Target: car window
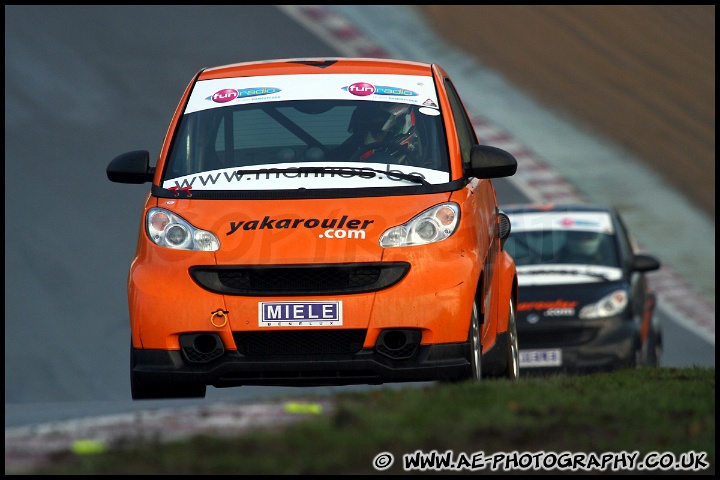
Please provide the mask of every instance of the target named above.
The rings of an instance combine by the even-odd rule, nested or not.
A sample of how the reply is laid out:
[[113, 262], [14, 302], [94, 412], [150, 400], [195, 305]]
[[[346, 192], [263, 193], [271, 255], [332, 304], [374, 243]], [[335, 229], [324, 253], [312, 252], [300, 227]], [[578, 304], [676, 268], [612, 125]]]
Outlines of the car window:
[[627, 229], [621, 215], [616, 212], [617, 227], [619, 243], [619, 247], [621, 250], [624, 258], [631, 259], [638, 249], [636, 241], [634, 239]]
[[[306, 87], [320, 98], [307, 98], [306, 92], [281, 94], [282, 88], [272, 89], [272, 94], [238, 102], [227, 100], [219, 94], [235, 97], [244, 90], [221, 89], [234, 79], [223, 79], [224, 83], [193, 92], [173, 138], [162, 182], [164, 188], [189, 185], [194, 189], [217, 189], [236, 190], [245, 189], [349, 188], [418, 185], [386, 175], [364, 176], [350, 174], [352, 169], [396, 170], [403, 173], [421, 176], [429, 184], [442, 184], [450, 181], [447, 143], [443, 119], [435, 98], [434, 87], [424, 87], [423, 95], [388, 96], [387, 101], [371, 100], [360, 97], [356, 100], [347, 100], [348, 93], [337, 87], [336, 93], [328, 94], [314, 86]], [[325, 172], [312, 175], [297, 173], [300, 167], [324, 167], [343, 168], [349, 174], [332, 178]], [[397, 75], [394, 83], [433, 85], [428, 81], [413, 83]], [[288, 92], [295, 85], [286, 78], [273, 77], [279, 83], [286, 82]], [[271, 169], [272, 175], [257, 175]], [[252, 174], [257, 182], [249, 182]]]
[[446, 87], [448, 92], [448, 96], [453, 114], [461, 150], [463, 164], [467, 166], [470, 162], [470, 152], [473, 145], [478, 143], [472, 124], [468, 117], [465, 109], [456, 91], [454, 86], [450, 80], [446, 78]]
[[[349, 130], [352, 117], [360, 102], [301, 101], [261, 105], [238, 106], [224, 110], [220, 109], [207, 110], [186, 115], [182, 121], [170, 155], [171, 168], [167, 174], [177, 176], [235, 166], [247, 166], [294, 162], [325, 162], [330, 160], [333, 149], [338, 148], [353, 135]], [[414, 109], [409, 113], [414, 119], [412, 145], [421, 166], [438, 170], [447, 170], [447, 159], [444, 148], [444, 139], [439, 116], [430, 116], [418, 113]], [[388, 155], [381, 159], [386, 163], [392, 163], [393, 159]], [[347, 161], [351, 159], [338, 157], [334, 160]]]
[[617, 239], [618, 231], [607, 213], [597, 212], [529, 212], [509, 214], [511, 225], [511, 233], [504, 246], [514, 259], [517, 266], [545, 264], [575, 264], [620, 267], [620, 258]]
[[614, 239], [612, 235], [598, 234], [597, 242], [592, 247], [587, 247], [581, 232], [543, 231], [512, 232], [505, 244], [505, 248], [515, 260], [517, 266], [544, 264], [585, 264], [618, 267], [619, 263]]

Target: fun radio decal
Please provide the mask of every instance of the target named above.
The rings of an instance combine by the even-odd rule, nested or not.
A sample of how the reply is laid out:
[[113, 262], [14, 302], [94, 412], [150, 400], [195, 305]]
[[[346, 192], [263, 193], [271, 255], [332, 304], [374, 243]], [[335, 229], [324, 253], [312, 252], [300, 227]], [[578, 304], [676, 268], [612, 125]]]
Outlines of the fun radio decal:
[[195, 85], [183, 114], [211, 109], [253, 103], [315, 99], [348, 99], [378, 101], [392, 101], [438, 108], [437, 93], [431, 76], [383, 74], [367, 75], [347, 74], [301, 75], [275, 75], [249, 78], [241, 77], [215, 79], [199, 81]]
[[599, 228], [598, 222], [590, 221], [586, 221], [581, 219], [577, 219], [569, 217], [564, 217], [558, 222], [560, 226], [569, 228], [575, 226], [579, 227], [584, 226], [588, 227]]
[[418, 93], [408, 89], [398, 87], [382, 86], [372, 84], [364, 82], [358, 82], [342, 88], [352, 94], [358, 96], [379, 95], [402, 96], [408, 97], [413, 96], [418, 96]]
[[206, 100], [218, 103], [226, 103], [239, 98], [257, 97], [258, 96], [271, 95], [279, 93], [282, 89], [273, 87], [260, 87], [256, 88], [234, 89], [223, 89], [216, 92], [212, 95], [206, 98]]
[[535, 213], [533, 212], [527, 212], [523, 214], [513, 215], [511, 222], [511, 227], [513, 232], [550, 230], [583, 230], [600, 232], [610, 234], [614, 233], [614, 228], [610, 219], [606, 214], [593, 212], [576, 213], [571, 215], [561, 212], [554, 213], [546, 212]]

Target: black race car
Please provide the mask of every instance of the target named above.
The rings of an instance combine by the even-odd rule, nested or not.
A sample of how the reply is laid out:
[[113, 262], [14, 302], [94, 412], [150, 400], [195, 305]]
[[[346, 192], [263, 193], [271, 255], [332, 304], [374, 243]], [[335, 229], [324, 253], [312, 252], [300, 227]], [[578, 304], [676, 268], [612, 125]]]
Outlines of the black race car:
[[638, 248], [617, 210], [610, 206], [582, 204], [518, 204], [502, 206], [502, 210], [510, 218], [511, 232], [504, 246], [516, 262], [519, 284], [517, 327], [521, 370], [528, 373], [551, 372], [583, 373], [629, 367], [659, 367], [662, 350], [662, 332], [655, 315], [655, 295], [649, 288], [645, 273], [659, 269], [661, 264], [656, 257], [638, 252]]

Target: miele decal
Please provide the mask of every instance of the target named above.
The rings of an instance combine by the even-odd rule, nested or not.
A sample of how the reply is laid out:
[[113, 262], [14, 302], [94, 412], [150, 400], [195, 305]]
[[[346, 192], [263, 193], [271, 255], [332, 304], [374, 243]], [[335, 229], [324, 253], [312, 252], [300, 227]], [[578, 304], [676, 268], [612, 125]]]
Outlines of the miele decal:
[[281, 89], [273, 87], [257, 87], [259, 88], [233, 89], [223, 89], [206, 98], [206, 100], [215, 102], [216, 103], [225, 103], [235, 99], [274, 94], [280, 92]]
[[417, 96], [419, 93], [410, 90], [398, 87], [382, 86], [375, 86], [369, 83], [362, 82], [358, 82], [342, 88], [355, 96], [367, 96], [372, 94], [381, 95], [404, 96]]
[[354, 219], [348, 220], [348, 216], [344, 215], [340, 219], [336, 218], [330, 219], [320, 219], [312, 218], [308, 219], [298, 218], [292, 219], [288, 218], [278, 219], [273, 219], [269, 216], [265, 216], [262, 220], [255, 220], [234, 222], [230, 222], [230, 230], [225, 234], [228, 236], [233, 234], [242, 229], [246, 231], [282, 229], [288, 229], [305, 228], [309, 229], [320, 228], [325, 231], [319, 237], [334, 238], [365, 238], [365, 229], [375, 220], [366, 220]]

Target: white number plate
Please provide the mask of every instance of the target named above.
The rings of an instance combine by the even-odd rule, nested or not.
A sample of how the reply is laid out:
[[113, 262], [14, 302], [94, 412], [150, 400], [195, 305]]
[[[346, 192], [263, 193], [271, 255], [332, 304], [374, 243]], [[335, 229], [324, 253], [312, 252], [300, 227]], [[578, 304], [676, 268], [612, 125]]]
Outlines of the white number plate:
[[296, 302], [258, 302], [259, 326], [286, 326], [290, 327], [325, 326], [342, 326], [342, 301], [300, 301]]
[[532, 368], [535, 367], [557, 367], [562, 365], [562, 351], [559, 349], [547, 349], [545, 350], [520, 350], [520, 367]]

